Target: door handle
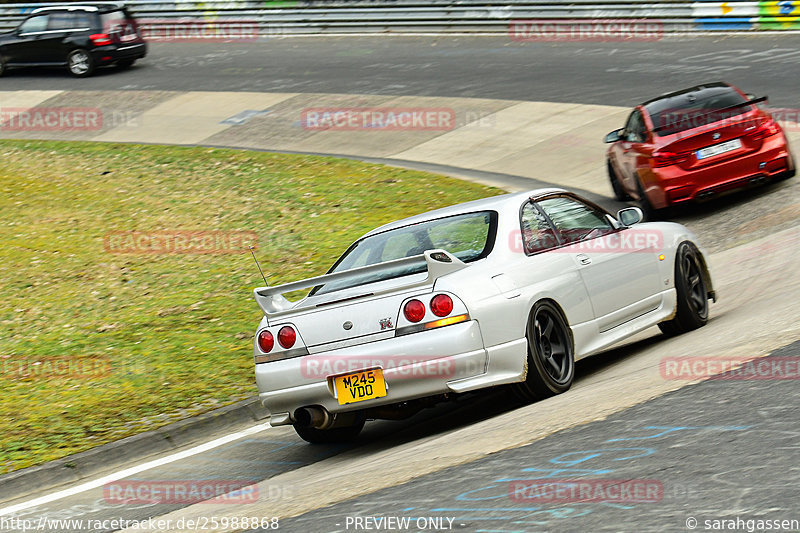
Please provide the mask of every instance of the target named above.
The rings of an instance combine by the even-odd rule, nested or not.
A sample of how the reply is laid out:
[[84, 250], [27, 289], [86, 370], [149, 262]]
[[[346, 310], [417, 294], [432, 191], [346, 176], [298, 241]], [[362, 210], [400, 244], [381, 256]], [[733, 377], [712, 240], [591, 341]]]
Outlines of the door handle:
[[588, 255], [584, 254], [580, 254], [576, 256], [580, 263], [580, 264], [584, 265], [588, 265], [592, 263], [591, 259]]

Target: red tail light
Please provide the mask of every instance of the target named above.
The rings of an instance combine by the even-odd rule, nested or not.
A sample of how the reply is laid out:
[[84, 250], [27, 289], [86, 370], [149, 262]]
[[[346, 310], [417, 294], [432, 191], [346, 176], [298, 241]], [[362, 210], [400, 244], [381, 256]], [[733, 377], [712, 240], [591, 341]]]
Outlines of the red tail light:
[[688, 154], [684, 153], [678, 153], [666, 151], [653, 152], [652, 159], [652, 165], [655, 167], [661, 167], [679, 164], [686, 161], [688, 158]]
[[258, 338], [258, 345], [262, 352], [267, 353], [273, 349], [274, 345], [274, 337], [268, 330], [264, 330], [259, 333]]
[[453, 302], [451, 298], [447, 295], [443, 294], [439, 294], [432, 299], [430, 305], [431, 310], [435, 315], [440, 317], [444, 317], [448, 315], [452, 312], [453, 308]]
[[425, 305], [420, 301], [415, 299], [407, 302], [404, 307], [403, 311], [405, 316], [408, 321], [415, 323], [421, 321], [425, 315]]
[[296, 333], [292, 327], [288, 326], [284, 326], [279, 330], [278, 335], [278, 341], [281, 346], [286, 349], [291, 348], [295, 344], [296, 340]]
[[748, 134], [752, 139], [757, 140], [763, 139], [770, 136], [778, 134], [780, 132], [780, 128], [777, 123], [772, 120], [761, 123], [755, 130], [748, 133]]
[[104, 33], [94, 34], [90, 35], [90, 39], [95, 46], [103, 46], [112, 44], [112, 40], [109, 35]]

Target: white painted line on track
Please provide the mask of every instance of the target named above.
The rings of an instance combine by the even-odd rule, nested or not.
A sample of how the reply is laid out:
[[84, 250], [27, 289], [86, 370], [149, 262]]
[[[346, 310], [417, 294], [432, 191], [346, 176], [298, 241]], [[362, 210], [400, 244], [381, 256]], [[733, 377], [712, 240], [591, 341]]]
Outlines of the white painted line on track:
[[135, 466], [121, 470], [94, 480], [69, 488], [0, 509], [0, 516], [9, 514], [40, 505], [48, 503], [81, 493], [150, 469], [174, 462], [185, 458], [205, 452], [244, 437], [258, 433], [272, 427], [267, 422], [213, 440], [195, 447]]

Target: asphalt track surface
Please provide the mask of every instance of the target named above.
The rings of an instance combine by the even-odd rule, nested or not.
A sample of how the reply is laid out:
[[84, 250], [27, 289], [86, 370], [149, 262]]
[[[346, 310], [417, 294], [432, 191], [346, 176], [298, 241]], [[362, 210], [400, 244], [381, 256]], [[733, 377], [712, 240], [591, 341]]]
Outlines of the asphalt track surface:
[[[652, 331], [630, 344], [578, 363], [575, 391], [533, 406], [519, 406], [502, 390], [469, 395], [454, 403], [441, 405], [405, 421], [370, 423], [358, 443], [333, 447], [306, 446], [289, 427], [273, 428], [208, 452], [133, 477], [142, 480], [212, 479], [266, 481], [260, 492], [276, 491], [278, 500], [300, 499], [303, 487], [284, 483], [285, 475], [308, 471], [310, 479], [325, 471], [353, 470], [353, 476], [388, 476], [389, 485], [320, 509], [312, 502], [292, 519], [281, 516], [281, 531], [355, 531], [347, 517], [451, 517], [454, 531], [690, 531], [685, 520], [695, 516], [702, 531], [704, 519], [798, 519], [798, 452], [797, 381], [711, 381], [679, 388], [587, 423], [559, 431], [543, 429], [539, 441], [532, 436], [572, 401], [623, 403], [638, 387], [636, 365], [675, 353], [718, 355], [737, 344], [754, 351], [760, 343], [776, 356], [800, 356], [796, 335], [780, 336], [796, 302], [798, 283], [782, 289], [785, 271], [764, 264], [753, 262], [753, 279], [746, 279], [739, 295], [728, 289], [728, 307], [712, 306], [712, 325], [682, 338], [667, 341]], [[90, 79], [73, 79], [59, 71], [16, 71], [0, 80], [0, 90], [83, 89], [277, 91], [448, 96], [630, 105], [665, 89], [724, 78], [750, 92], [769, 95], [772, 106], [798, 108], [797, 72], [800, 61], [800, 36], [672, 38], [655, 43], [514, 43], [503, 37], [374, 37], [273, 39], [262, 43], [194, 44], [155, 44], [146, 59], [128, 72], [104, 72]], [[657, 502], [539, 504], [511, 500], [507, 478], [533, 479], [533, 470], [562, 465], [584, 468], [603, 478], [657, 480], [664, 490]], [[376, 469], [413, 452], [432, 464], [448, 453], [427, 445], [481, 428], [498, 440], [525, 429], [528, 423], [532, 443], [499, 445], [491, 455], [393, 480], [393, 469], [370, 471], [363, 466], [375, 458]], [[109, 503], [102, 490], [91, 490], [17, 513], [16, 517], [145, 519], [178, 510], [187, 504], [125, 505]], [[463, 494], [489, 487], [490, 500], [471, 500]], [[747, 196], [726, 200], [731, 218], [736, 207], [746, 208]], [[775, 187], [754, 193], [767, 205]], [[452, 442], [453, 452], [470, 450], [469, 442]], [[701, 225], [702, 212], [688, 214]], [[626, 455], [619, 447], [641, 448]], [[62, 531], [87, 530], [61, 526]], [[341, 489], [333, 482], [330, 493]]]
[[[652, 532], [689, 530], [693, 519], [704, 529], [706, 521], [739, 519], [746, 529], [749, 522], [797, 518], [799, 465], [783, 465], [787, 456], [798, 457], [797, 432], [787, 428], [800, 395], [795, 382], [740, 381], [732, 371], [639, 405], [598, 422], [559, 432], [534, 444], [496, 454], [474, 462], [417, 478], [413, 481], [287, 520], [284, 524], [289, 530], [313, 533], [354, 530], [358, 519], [389, 517], [407, 520], [419, 530], [431, 529], [430, 525], [440, 523], [455, 531], [493, 532], [530, 531], [623, 531]], [[582, 480], [589, 492], [551, 491], [549, 483], [563, 479]], [[595, 502], [590, 499], [613, 494], [596, 479], [612, 479], [620, 488], [618, 501]], [[764, 365], [783, 357], [800, 355], [800, 341], [763, 358]], [[632, 493], [637, 483], [641, 494]], [[753, 507], [765, 510], [754, 514]], [[623, 494], [623, 485], [631, 491]]]
[[668, 37], [656, 42], [596, 43], [513, 42], [506, 36], [462, 37], [423, 37], [391, 36], [385, 37], [275, 38], [256, 43], [151, 43], [149, 55], [128, 72], [103, 71], [88, 79], [73, 79], [63, 69], [14, 71], [0, 79], [1, 90], [114, 90], [123, 89], [158, 90], [295, 92], [468, 97], [630, 106], [670, 88], [723, 79], [741, 86], [746, 92], [770, 96], [771, 105], [798, 109], [797, 71], [800, 60], [800, 35]]

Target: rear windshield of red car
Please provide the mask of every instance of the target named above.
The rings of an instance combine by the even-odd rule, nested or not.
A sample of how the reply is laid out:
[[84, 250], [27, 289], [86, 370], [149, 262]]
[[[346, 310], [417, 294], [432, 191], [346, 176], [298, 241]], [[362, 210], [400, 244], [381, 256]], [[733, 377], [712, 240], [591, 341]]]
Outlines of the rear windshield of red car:
[[704, 88], [700, 90], [672, 96], [649, 103], [645, 107], [652, 121], [655, 135], [664, 136], [723, 121], [727, 121], [750, 111], [754, 106], [748, 105], [731, 108], [747, 101], [740, 93], [728, 86]]

